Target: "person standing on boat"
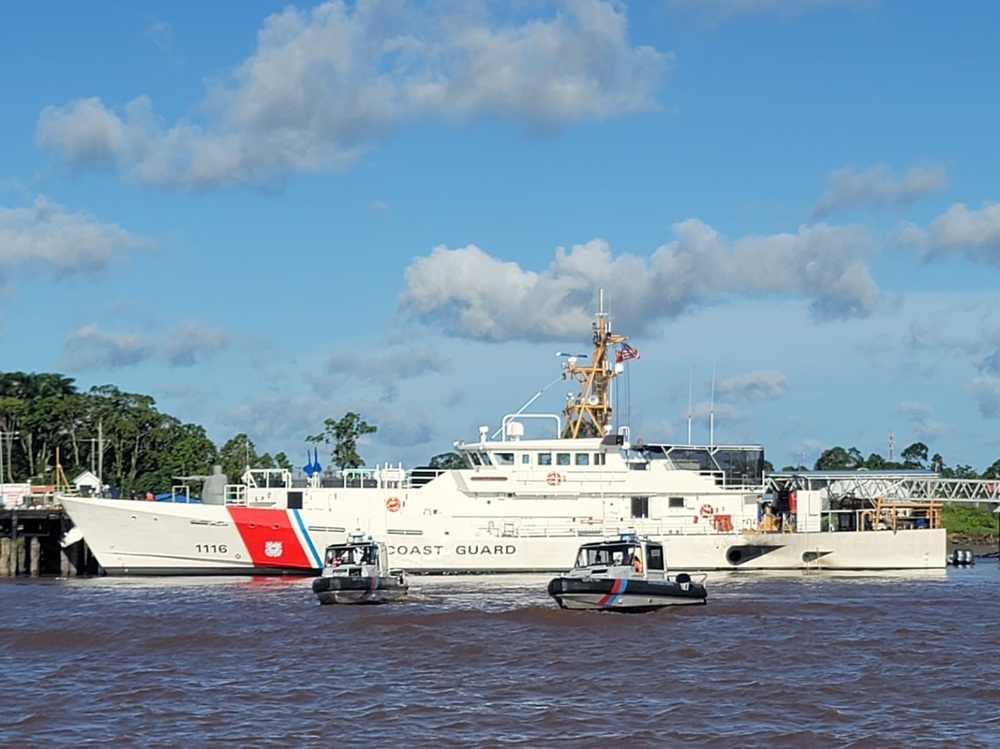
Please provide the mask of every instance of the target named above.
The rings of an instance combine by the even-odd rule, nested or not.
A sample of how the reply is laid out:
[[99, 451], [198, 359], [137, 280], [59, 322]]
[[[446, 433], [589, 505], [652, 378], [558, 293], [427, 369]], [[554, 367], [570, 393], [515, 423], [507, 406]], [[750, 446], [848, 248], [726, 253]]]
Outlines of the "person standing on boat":
[[643, 574], [643, 566], [641, 550], [639, 547], [634, 550], [632, 561], [632, 566], [636, 573]]

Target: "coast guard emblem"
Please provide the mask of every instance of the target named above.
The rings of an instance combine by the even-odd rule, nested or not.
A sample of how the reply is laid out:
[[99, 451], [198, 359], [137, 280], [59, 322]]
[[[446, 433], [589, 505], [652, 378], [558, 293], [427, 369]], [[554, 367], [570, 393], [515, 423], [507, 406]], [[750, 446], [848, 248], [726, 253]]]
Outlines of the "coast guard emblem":
[[266, 541], [264, 547], [265, 556], [272, 558], [276, 558], [281, 556], [283, 552], [283, 545], [281, 541]]

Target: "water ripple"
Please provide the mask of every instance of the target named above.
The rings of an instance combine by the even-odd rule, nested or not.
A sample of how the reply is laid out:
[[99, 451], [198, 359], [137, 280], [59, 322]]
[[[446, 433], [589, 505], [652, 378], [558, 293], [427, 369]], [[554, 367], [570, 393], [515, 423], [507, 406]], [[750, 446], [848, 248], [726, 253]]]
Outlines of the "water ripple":
[[1000, 567], [985, 565], [933, 575], [715, 575], [709, 579], [709, 606], [637, 616], [560, 611], [545, 595], [546, 577], [416, 578], [411, 600], [395, 607], [341, 607], [316, 605], [308, 580], [79, 580], [0, 583], [0, 694], [6, 695], [0, 745], [319, 747], [345, 736], [377, 746], [589, 747], [627, 740], [629, 747], [885, 747], [992, 746], [1000, 694], [992, 659], [999, 645]]

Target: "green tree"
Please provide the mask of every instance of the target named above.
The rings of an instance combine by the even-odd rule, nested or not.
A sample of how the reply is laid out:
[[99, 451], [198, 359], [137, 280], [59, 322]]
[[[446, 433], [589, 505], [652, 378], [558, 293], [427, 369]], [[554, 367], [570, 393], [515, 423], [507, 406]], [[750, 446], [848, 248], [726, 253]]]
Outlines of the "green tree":
[[333, 464], [342, 470], [361, 467], [366, 465], [357, 452], [358, 441], [362, 436], [377, 432], [377, 427], [364, 421], [358, 413], [348, 412], [339, 421], [335, 421], [331, 418], [326, 419], [324, 423], [325, 429], [323, 433], [307, 437], [306, 441], [317, 443], [322, 442], [328, 445], [333, 445], [331, 456]]
[[985, 470], [982, 474], [982, 478], [987, 479], [1000, 479], [1000, 459], [998, 459]]
[[455, 452], [448, 452], [433, 456], [429, 462], [429, 467], [436, 469], [443, 470], [460, 469], [468, 467], [466, 462], [460, 454]]
[[855, 470], [858, 468], [863, 467], [865, 462], [860, 453], [856, 448], [845, 449], [839, 446], [835, 446], [826, 450], [820, 455], [815, 464], [815, 470]]
[[958, 479], [979, 479], [980, 475], [972, 466], [964, 464], [959, 464], [954, 468], [953, 473], [954, 477]]
[[928, 448], [923, 442], [915, 442], [904, 449], [900, 456], [903, 458], [903, 468], [912, 470], [919, 469], [924, 469], [928, 461]]
[[872, 452], [864, 462], [864, 467], [870, 470], [881, 470], [886, 468], [887, 462], [884, 457], [877, 453]]
[[219, 462], [230, 483], [239, 483], [246, 469], [250, 467], [256, 467], [258, 463], [258, 458], [254, 444], [246, 434], [240, 433], [228, 440], [219, 451]]

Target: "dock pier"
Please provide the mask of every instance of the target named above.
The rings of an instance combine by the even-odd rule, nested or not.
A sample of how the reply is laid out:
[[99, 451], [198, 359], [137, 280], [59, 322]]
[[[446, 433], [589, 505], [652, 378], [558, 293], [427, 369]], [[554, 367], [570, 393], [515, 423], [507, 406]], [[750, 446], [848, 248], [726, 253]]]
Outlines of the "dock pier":
[[44, 507], [18, 508], [0, 510], [0, 579], [22, 576], [36, 577], [47, 576], [69, 577], [97, 574], [99, 570], [96, 561], [83, 541], [78, 541], [64, 548], [62, 544], [64, 533], [73, 525], [60, 506]]

